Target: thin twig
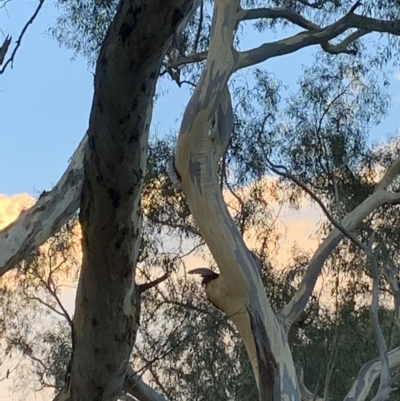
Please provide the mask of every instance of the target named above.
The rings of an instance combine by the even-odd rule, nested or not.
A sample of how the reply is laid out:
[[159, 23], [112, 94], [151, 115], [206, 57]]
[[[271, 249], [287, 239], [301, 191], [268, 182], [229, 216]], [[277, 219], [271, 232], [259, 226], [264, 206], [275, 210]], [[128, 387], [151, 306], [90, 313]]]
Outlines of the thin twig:
[[198, 28], [195, 39], [193, 49], [194, 47], [194, 53], [197, 53], [198, 44], [202, 29], [203, 21], [203, 13], [204, 3], [202, 0], [200, 7], [200, 12], [199, 19]]
[[23, 38], [27, 30], [29, 25], [33, 23], [43, 5], [45, 0], [39, 0], [39, 4], [31, 17], [27, 22], [23, 28], [16, 42], [16, 45], [10, 57], [5, 63], [1, 70], [0, 71], [0, 75], [4, 73], [8, 65], [11, 64], [11, 68], [13, 68], [13, 64], [16, 53], [21, 44]]
[[266, 160], [270, 169], [275, 173], [280, 176], [287, 178], [291, 180], [305, 191], [320, 207], [328, 219], [332, 224], [336, 228], [340, 231], [352, 241], [358, 248], [364, 249], [364, 246], [356, 236], [335, 220], [324, 204], [318, 196], [305, 184], [292, 174], [288, 172], [285, 166], [277, 165], [273, 164], [266, 156]]

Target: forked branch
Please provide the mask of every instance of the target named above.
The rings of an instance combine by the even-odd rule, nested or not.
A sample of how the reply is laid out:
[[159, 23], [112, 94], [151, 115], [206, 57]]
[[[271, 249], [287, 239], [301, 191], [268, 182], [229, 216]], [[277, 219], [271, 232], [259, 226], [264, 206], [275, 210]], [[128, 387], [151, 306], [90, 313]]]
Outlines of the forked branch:
[[[336, 53], [345, 51], [344, 46], [348, 46], [351, 42], [364, 35], [370, 32], [374, 32], [388, 33], [396, 35], [400, 35], [400, 20], [391, 21], [387, 21], [370, 18], [350, 13], [333, 23], [323, 28], [316, 30], [308, 30], [287, 38], [273, 42], [264, 44], [256, 48], [240, 53], [237, 69], [248, 67], [262, 62], [271, 58], [291, 53], [303, 48], [313, 45], [318, 45], [325, 46], [328, 52], [331, 50]], [[352, 33], [341, 43], [332, 47], [334, 45], [328, 45], [329, 41], [338, 37], [347, 31], [353, 28], [358, 30]]]
[[324, 401], [324, 399], [311, 392], [306, 386], [304, 382], [304, 371], [302, 367], [300, 362], [296, 362], [296, 370], [301, 396], [302, 401]]
[[139, 375], [133, 371], [132, 367], [129, 365], [124, 384], [123, 388], [124, 392], [128, 393], [140, 401], [167, 401], [165, 397], [145, 383]]
[[[359, 371], [357, 376], [354, 382], [352, 387], [346, 396], [344, 401], [364, 401], [367, 397], [370, 391], [372, 386], [381, 373], [382, 365], [381, 359], [378, 357], [364, 364]], [[387, 354], [388, 360], [389, 369], [395, 369], [400, 367], [400, 347], [394, 349]]]
[[287, 331], [299, 317], [306, 306], [311, 296], [324, 263], [331, 253], [339, 243], [344, 236], [346, 232], [350, 232], [355, 229], [360, 222], [372, 212], [379, 207], [385, 204], [400, 204], [400, 193], [387, 192], [387, 188], [399, 174], [400, 170], [400, 156], [386, 172], [373, 193], [351, 212], [344, 217], [341, 223], [342, 231], [337, 228], [333, 229], [330, 233], [318, 248], [310, 262], [297, 291], [289, 303], [284, 308], [280, 313], [286, 322]]

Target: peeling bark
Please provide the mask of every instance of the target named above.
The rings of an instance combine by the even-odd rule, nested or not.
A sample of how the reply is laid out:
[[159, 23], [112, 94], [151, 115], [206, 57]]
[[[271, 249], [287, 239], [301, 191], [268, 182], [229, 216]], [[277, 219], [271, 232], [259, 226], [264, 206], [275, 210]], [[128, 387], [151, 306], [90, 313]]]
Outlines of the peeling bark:
[[103, 401], [115, 400], [119, 396], [125, 380], [130, 355], [135, 339], [139, 318], [139, 292], [134, 280], [134, 276], [141, 236], [141, 217], [140, 202], [142, 186], [146, 165], [148, 134], [152, 111], [153, 96], [162, 61], [176, 29], [194, 8], [197, 3], [192, 0], [174, 0], [167, 3], [152, 0], [121, 2], [101, 48], [96, 68], [94, 96], [88, 133], [88, 147], [84, 164], [85, 173], [80, 204], [80, 221], [82, 228], [83, 256], [82, 268], [77, 293], [73, 332], [73, 353], [68, 371], [65, 390], [59, 396], [58, 400]]

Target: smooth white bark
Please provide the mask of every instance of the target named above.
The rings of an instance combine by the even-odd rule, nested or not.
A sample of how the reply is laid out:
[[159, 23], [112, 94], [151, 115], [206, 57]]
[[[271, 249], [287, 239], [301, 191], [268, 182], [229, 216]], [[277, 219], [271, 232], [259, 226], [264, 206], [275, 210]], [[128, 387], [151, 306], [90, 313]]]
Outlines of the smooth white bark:
[[65, 224], [68, 222], [78, 209], [83, 177], [83, 162], [87, 145], [87, 137], [86, 134], [72, 157], [67, 169], [59, 181], [51, 191], [43, 193], [32, 207], [22, 212], [18, 219], [7, 227], [0, 231], [0, 275], [4, 274], [15, 266], [32, 252], [34, 251]]

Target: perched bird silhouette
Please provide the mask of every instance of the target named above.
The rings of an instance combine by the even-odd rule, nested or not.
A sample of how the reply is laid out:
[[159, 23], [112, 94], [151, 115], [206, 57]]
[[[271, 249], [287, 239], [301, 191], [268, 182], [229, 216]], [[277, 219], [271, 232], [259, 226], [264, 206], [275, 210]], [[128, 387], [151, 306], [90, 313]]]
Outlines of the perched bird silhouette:
[[210, 269], [206, 268], [197, 268], [189, 271], [187, 272], [190, 274], [199, 274], [202, 278], [202, 285], [205, 286], [211, 281], [215, 279], [220, 275], [214, 272]]

